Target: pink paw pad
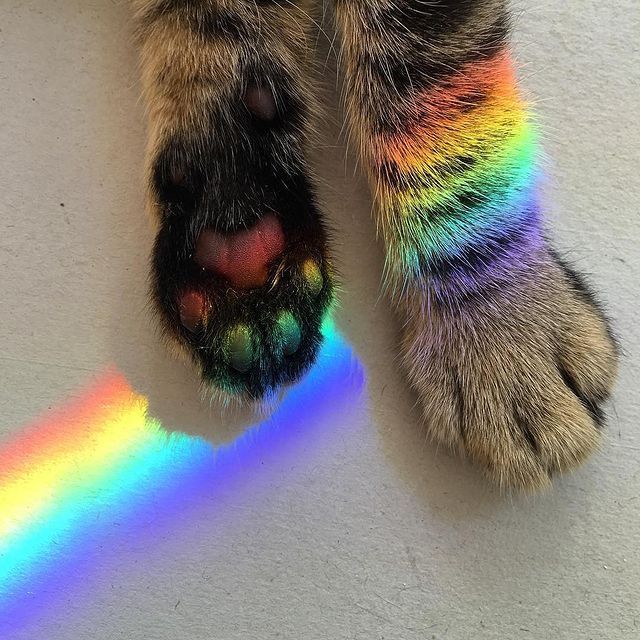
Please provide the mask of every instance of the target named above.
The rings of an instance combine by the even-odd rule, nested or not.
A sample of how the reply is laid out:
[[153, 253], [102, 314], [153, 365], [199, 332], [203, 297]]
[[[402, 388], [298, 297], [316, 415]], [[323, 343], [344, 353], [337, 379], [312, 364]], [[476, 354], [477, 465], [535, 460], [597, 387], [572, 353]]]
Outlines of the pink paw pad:
[[264, 286], [268, 278], [268, 268], [270, 263], [283, 253], [285, 246], [285, 238], [280, 222], [275, 214], [266, 214], [251, 228], [226, 235], [210, 229], [203, 231], [197, 241], [194, 259], [198, 265], [225, 278], [235, 287], [242, 289], [249, 289]]
[[206, 304], [205, 299], [202, 293], [195, 291], [187, 291], [180, 296], [178, 305], [181, 323], [188, 329], [193, 332], [197, 329], [199, 325], [203, 322], [206, 311]]

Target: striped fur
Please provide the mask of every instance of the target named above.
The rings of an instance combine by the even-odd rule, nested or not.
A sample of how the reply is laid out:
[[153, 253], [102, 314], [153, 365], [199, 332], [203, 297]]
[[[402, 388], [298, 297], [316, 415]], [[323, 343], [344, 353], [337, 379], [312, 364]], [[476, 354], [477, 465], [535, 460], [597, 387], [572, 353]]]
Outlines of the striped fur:
[[537, 137], [535, 125], [518, 89], [507, 40], [509, 20], [504, 0], [382, 0], [376, 2], [337, 0], [334, 12], [342, 38], [346, 107], [354, 139], [369, 174], [377, 206], [376, 222], [387, 247], [386, 281], [405, 328], [401, 355], [410, 380], [421, 401], [430, 437], [478, 463], [500, 487], [533, 490], [547, 486], [552, 475], [579, 465], [598, 445], [602, 420], [601, 405], [610, 393], [617, 367], [617, 351], [605, 318], [587, 287], [550, 249], [543, 236], [538, 191]]

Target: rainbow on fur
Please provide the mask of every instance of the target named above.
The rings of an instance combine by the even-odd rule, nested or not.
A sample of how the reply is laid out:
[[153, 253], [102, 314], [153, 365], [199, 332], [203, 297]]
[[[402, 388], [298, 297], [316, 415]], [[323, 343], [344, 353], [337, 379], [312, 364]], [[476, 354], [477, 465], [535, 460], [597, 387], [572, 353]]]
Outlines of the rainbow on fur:
[[406, 279], [416, 280], [428, 273], [436, 279], [438, 275], [455, 275], [454, 282], [477, 279], [486, 269], [490, 274], [501, 262], [518, 260], [522, 252], [541, 242], [537, 190], [538, 177], [536, 131], [526, 105], [519, 93], [509, 53], [503, 51], [494, 56], [469, 63], [440, 83], [421, 92], [406, 112], [402, 129], [378, 134], [374, 139], [372, 164], [377, 174], [377, 195], [389, 250], [389, 268]]

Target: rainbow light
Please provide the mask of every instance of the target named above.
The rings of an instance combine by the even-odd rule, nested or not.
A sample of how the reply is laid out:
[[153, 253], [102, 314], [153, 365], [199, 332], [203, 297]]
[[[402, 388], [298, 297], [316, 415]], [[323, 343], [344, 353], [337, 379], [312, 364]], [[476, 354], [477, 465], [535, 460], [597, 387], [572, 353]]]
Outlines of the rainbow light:
[[388, 242], [390, 267], [399, 274], [419, 277], [424, 266], [460, 256], [467, 248], [480, 246], [510, 232], [525, 230], [530, 240], [535, 241], [538, 235], [537, 184], [538, 180], [536, 131], [528, 110], [519, 93], [512, 63], [508, 52], [504, 51], [493, 57], [469, 63], [436, 86], [425, 90], [412, 108], [401, 133], [381, 134], [374, 141], [373, 159], [377, 194]]
[[326, 326], [324, 347], [314, 368], [284, 399], [273, 416], [247, 430], [234, 443], [216, 448], [201, 438], [165, 431], [159, 422], [147, 414], [148, 400], [131, 389], [125, 378], [115, 371], [107, 373], [71, 404], [40, 419], [0, 449], [0, 638], [9, 638], [14, 631], [41, 622], [47, 611], [67, 597], [85, 590], [98, 566], [127, 564], [109, 557], [109, 550], [129, 545], [157, 546], [158, 532], [167, 532], [204, 502], [224, 498], [234, 487], [251, 482], [268, 459], [280, 470], [288, 458], [296, 461], [314, 439], [330, 431], [325, 419], [336, 425], [335, 415], [344, 415], [360, 394], [365, 379], [362, 367], [332, 326]]

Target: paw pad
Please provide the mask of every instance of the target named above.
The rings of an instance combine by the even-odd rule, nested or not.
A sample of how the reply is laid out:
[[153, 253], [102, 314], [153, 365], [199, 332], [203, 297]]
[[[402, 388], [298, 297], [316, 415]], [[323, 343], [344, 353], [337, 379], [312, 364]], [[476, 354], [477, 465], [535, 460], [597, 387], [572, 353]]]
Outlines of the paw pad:
[[227, 336], [226, 345], [227, 356], [231, 367], [241, 373], [247, 372], [251, 367], [254, 356], [254, 351], [252, 337], [250, 329], [246, 325], [240, 324], [230, 330]]
[[276, 106], [273, 94], [269, 87], [261, 85], [252, 84], [247, 88], [243, 99], [245, 104], [251, 113], [262, 120], [267, 121], [273, 120], [276, 115]]
[[200, 292], [194, 291], [189, 291], [181, 295], [179, 302], [179, 310], [180, 320], [183, 326], [193, 333], [198, 327], [204, 320], [206, 309], [206, 304], [204, 296]]
[[314, 298], [319, 294], [323, 287], [324, 281], [321, 271], [315, 260], [309, 258], [304, 261], [302, 268], [302, 272], [310, 293]]
[[267, 213], [252, 227], [226, 235], [209, 228], [203, 231], [197, 241], [194, 259], [199, 266], [225, 278], [234, 286], [241, 289], [249, 289], [264, 286], [268, 276], [268, 265], [284, 251], [285, 241], [282, 227], [276, 215]]
[[292, 314], [288, 311], [283, 311], [279, 314], [277, 322], [278, 330], [282, 340], [282, 351], [285, 356], [290, 356], [297, 352], [300, 345], [302, 337], [300, 328], [298, 323]]

